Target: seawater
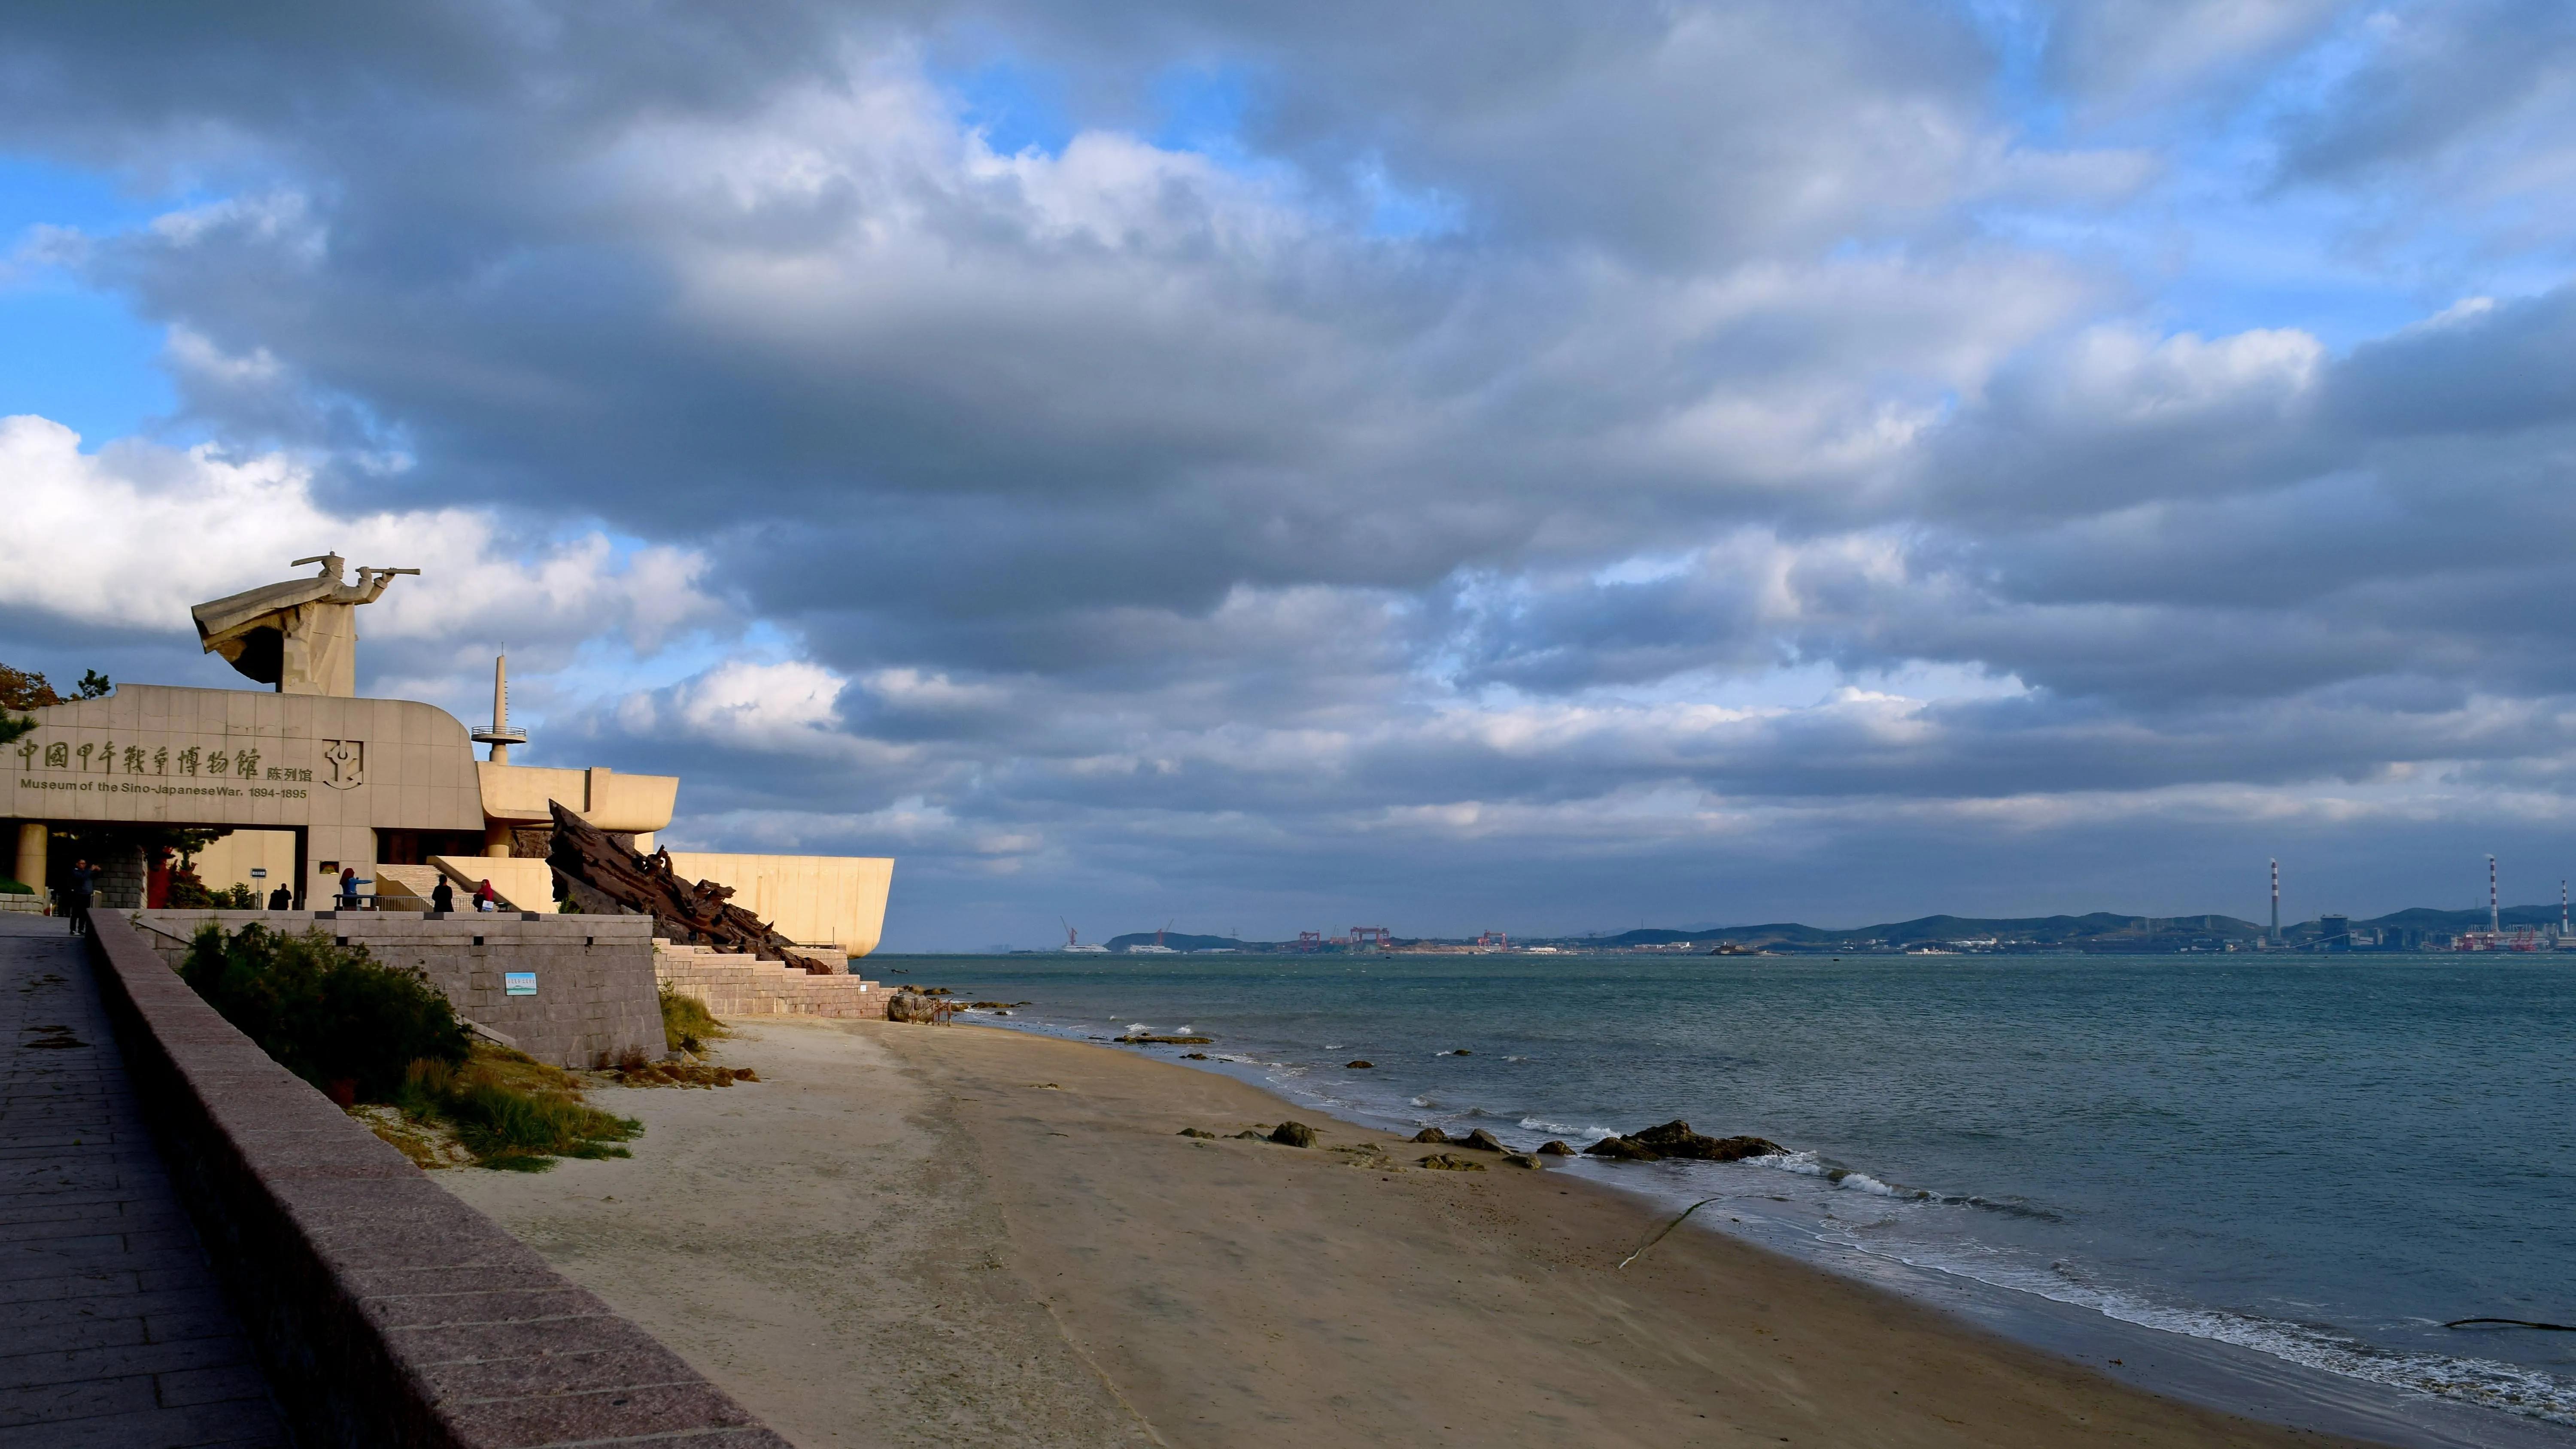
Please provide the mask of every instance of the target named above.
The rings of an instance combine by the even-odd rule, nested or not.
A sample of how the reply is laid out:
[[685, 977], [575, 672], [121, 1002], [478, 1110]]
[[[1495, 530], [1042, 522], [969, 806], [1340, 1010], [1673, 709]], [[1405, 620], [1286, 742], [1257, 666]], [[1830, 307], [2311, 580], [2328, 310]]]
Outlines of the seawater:
[[2576, 1443], [2576, 1334], [2440, 1326], [2473, 1315], [2576, 1323], [2576, 960], [2504, 954], [2457, 956], [1980, 957], [1076, 956], [872, 958], [868, 974], [1031, 1005], [977, 1020], [1080, 1038], [1189, 1031], [1214, 1037], [1207, 1063], [1349, 1120], [1389, 1127], [1489, 1128], [1508, 1143], [1585, 1142], [1678, 1117], [1713, 1135], [1754, 1132], [1790, 1150], [1747, 1165], [1577, 1163], [1573, 1169], [1677, 1204], [1715, 1197], [1693, 1220], [1799, 1252], [2192, 1397], [2285, 1419], [2411, 1443]]

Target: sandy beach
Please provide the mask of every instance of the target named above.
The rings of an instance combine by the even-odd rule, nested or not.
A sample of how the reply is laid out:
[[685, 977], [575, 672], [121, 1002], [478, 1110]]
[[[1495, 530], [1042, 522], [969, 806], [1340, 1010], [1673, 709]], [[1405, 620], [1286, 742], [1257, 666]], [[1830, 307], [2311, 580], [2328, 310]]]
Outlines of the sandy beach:
[[600, 1090], [593, 1100], [648, 1124], [632, 1161], [564, 1162], [544, 1175], [449, 1170], [436, 1177], [647, 1328], [799, 1445], [1051, 1445], [2312, 1445], [2340, 1442], [2163, 1399], [1716, 1233], [1685, 1226], [1624, 1270], [1615, 1266], [1663, 1223], [1646, 1203], [1551, 1171], [1424, 1171], [1413, 1163], [1431, 1148], [1304, 1114], [1323, 1135], [1316, 1149], [1177, 1135], [1188, 1126], [1228, 1135], [1296, 1114], [1276, 1097], [1232, 1080], [1108, 1048], [982, 1028], [770, 1022], [741, 1028], [721, 1059], [759, 1069], [762, 1082], [723, 1090]]

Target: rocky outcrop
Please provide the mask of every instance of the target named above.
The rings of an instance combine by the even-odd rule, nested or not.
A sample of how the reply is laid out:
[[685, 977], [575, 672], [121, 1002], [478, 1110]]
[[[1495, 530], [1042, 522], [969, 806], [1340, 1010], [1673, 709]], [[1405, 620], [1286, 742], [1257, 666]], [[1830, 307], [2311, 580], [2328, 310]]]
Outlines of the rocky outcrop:
[[1317, 1135], [1314, 1129], [1304, 1124], [1293, 1121], [1286, 1121], [1277, 1125], [1271, 1133], [1268, 1140], [1275, 1143], [1299, 1148], [1312, 1148], [1316, 1143]]
[[1676, 1120], [1633, 1134], [1635, 1140], [1667, 1157], [1716, 1162], [1731, 1162], [1753, 1157], [1778, 1154], [1784, 1151], [1778, 1144], [1757, 1136], [1743, 1135], [1715, 1138], [1695, 1133], [1686, 1121]]
[[1474, 1130], [1465, 1138], [1460, 1140], [1460, 1145], [1478, 1150], [1499, 1153], [1504, 1153], [1510, 1150], [1487, 1130], [1480, 1128]]
[[1669, 1158], [1685, 1160], [1731, 1162], [1785, 1152], [1784, 1148], [1768, 1139], [1747, 1135], [1714, 1138], [1694, 1132], [1686, 1121], [1679, 1119], [1627, 1136], [1611, 1135], [1585, 1149], [1586, 1154], [1618, 1160], [1653, 1161]]
[[1193, 1127], [1181, 1129], [1177, 1134], [1184, 1137], [1215, 1140], [1218, 1135], [1213, 1132]]
[[1483, 1163], [1451, 1154], [1432, 1154], [1419, 1159], [1421, 1167], [1432, 1170], [1482, 1172], [1488, 1170]]
[[1447, 1145], [1451, 1140], [1443, 1130], [1435, 1126], [1423, 1128], [1412, 1140], [1417, 1143]]
[[1548, 1156], [1568, 1157], [1576, 1155], [1575, 1151], [1563, 1141], [1551, 1139], [1536, 1149], [1537, 1155]]
[[902, 989], [894, 993], [886, 1002], [885, 1019], [891, 1022], [931, 1023], [945, 1021], [954, 1009], [948, 1002], [908, 989]]
[[1356, 1059], [1346, 1063], [1346, 1069], [1373, 1069], [1374, 1062], [1364, 1059]]

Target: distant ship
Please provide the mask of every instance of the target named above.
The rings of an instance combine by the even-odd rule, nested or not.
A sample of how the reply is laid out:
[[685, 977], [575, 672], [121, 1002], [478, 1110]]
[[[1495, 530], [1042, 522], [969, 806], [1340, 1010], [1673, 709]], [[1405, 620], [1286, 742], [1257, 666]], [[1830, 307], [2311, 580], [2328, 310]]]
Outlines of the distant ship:
[[1082, 953], [1096, 953], [1107, 954], [1108, 947], [1098, 944], [1069, 944], [1058, 949], [1063, 952]]
[[[1177, 949], [1165, 945], [1150, 943], [1139, 943], [1126, 948], [1126, 954], [1181, 954]], [[1093, 946], [1073, 949], [1097, 950], [1104, 948]]]
[[1060, 922], [1066, 924], [1067, 934], [1067, 942], [1058, 950], [1066, 952], [1092, 954], [1090, 953], [1107, 954], [1107, 947], [1100, 944], [1083, 944], [1078, 942], [1078, 932], [1060, 917]]

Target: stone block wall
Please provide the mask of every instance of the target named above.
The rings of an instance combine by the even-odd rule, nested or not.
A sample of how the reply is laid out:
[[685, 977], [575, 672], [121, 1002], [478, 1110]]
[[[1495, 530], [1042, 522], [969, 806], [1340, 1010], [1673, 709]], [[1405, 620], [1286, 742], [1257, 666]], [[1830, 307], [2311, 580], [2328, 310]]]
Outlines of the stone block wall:
[[[573, 1068], [592, 1068], [634, 1050], [656, 1059], [664, 1055], [650, 918], [638, 916], [552, 915], [533, 913], [298, 912], [171, 910], [135, 912], [134, 922], [164, 959], [175, 967], [199, 926], [211, 920], [231, 931], [251, 922], [294, 934], [318, 926], [345, 944], [364, 945], [380, 963], [420, 969], [446, 995], [459, 1014], [542, 1062]], [[535, 995], [507, 995], [505, 974], [534, 972]]]
[[658, 982], [698, 998], [720, 1019], [773, 1015], [800, 1015], [836, 1019], [884, 1019], [887, 993], [880, 984], [853, 975], [817, 976], [747, 955], [723, 953], [701, 945], [676, 945], [665, 939], [653, 939], [653, 969]]

